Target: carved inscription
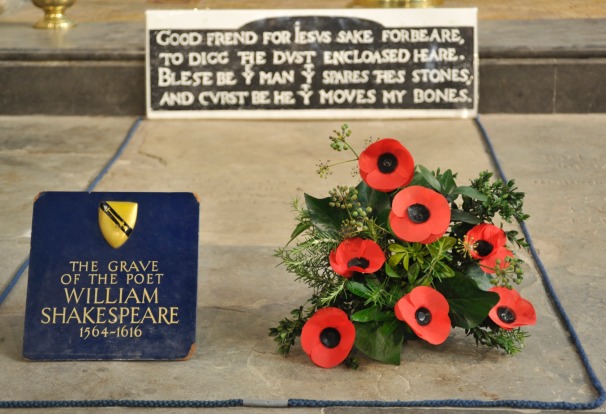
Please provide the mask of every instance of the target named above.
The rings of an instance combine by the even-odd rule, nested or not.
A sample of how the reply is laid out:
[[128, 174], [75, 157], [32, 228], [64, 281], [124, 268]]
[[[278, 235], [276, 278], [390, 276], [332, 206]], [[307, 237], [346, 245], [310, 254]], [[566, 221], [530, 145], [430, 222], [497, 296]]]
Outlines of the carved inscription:
[[[23, 348], [24, 357], [31, 360], [171, 360], [189, 358], [195, 346], [197, 291], [199, 200], [193, 193], [43, 192], [36, 198], [34, 208]], [[110, 206], [114, 230], [123, 231], [124, 217], [132, 205], [137, 205], [136, 220], [129, 217], [129, 238], [117, 247], [106, 240], [105, 213], [101, 206]]]
[[71, 260], [67, 265], [68, 272], [58, 275], [57, 281], [62, 287], [64, 306], [46, 306], [41, 309], [39, 322], [44, 325], [79, 325], [79, 336], [84, 339], [100, 337], [141, 337], [144, 333], [140, 326], [145, 324], [158, 325], [173, 325], [179, 323], [179, 306], [174, 304], [164, 304], [162, 298], [162, 283], [165, 277], [157, 260], [123, 261], [114, 260], [102, 263], [96, 260], [87, 261]]
[[453, 109], [470, 110], [475, 107], [474, 27], [408, 27], [390, 28], [367, 19], [319, 16], [295, 16], [257, 20], [233, 30], [205, 30], [157, 29], [148, 31], [150, 108], [156, 111], [279, 110], [338, 109]]

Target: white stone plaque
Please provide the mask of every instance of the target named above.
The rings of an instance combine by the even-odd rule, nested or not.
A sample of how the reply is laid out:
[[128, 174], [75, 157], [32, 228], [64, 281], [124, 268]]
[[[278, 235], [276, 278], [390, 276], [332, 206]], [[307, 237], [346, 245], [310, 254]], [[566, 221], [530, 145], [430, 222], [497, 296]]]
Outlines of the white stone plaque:
[[477, 113], [478, 93], [477, 9], [325, 9], [321, 10], [241, 10], [147, 11], [146, 76], [147, 114], [149, 118], [290, 118], [301, 119], [346, 117], [369, 118], [440, 117], [473, 117]]

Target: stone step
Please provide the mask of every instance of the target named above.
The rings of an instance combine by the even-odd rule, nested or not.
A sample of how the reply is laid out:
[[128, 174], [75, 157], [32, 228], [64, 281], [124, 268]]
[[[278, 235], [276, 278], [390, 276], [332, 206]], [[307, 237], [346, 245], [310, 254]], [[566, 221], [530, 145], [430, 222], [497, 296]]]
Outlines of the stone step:
[[[0, 23], [0, 115], [50, 114], [55, 115], [143, 115], [145, 111], [145, 31], [143, 22], [85, 22], [68, 31], [41, 31], [22, 24]], [[480, 113], [606, 113], [606, 19], [525, 20], [481, 20], [479, 24], [480, 90], [479, 107]]]

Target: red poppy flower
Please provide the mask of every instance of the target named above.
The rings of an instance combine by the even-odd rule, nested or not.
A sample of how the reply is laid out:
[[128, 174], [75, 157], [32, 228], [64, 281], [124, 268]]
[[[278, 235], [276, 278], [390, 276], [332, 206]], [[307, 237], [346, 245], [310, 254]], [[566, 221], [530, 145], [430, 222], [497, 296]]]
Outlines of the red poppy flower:
[[382, 267], [385, 261], [385, 257], [383, 252], [378, 244], [371, 240], [359, 238], [345, 239], [329, 256], [329, 261], [332, 268], [337, 274], [347, 278], [351, 277], [355, 272], [364, 273], [374, 273]]
[[449, 335], [451, 324], [448, 314], [449, 310], [449, 304], [442, 294], [433, 288], [424, 286], [420, 286], [415, 288], [409, 293], [400, 299], [395, 306], [395, 314], [398, 319], [407, 323], [416, 335], [430, 343], [436, 345], [443, 343]]
[[368, 186], [376, 190], [384, 192], [389, 192], [409, 184], [413, 178], [414, 174], [414, 161], [410, 153], [399, 141], [390, 138], [386, 138], [378, 141], [367, 147], [359, 156], [359, 168], [361, 176]]
[[402, 190], [393, 198], [392, 209], [389, 216], [389, 222], [394, 234], [399, 238], [405, 241], [412, 242], [419, 242], [425, 244], [433, 243], [441, 237], [447, 230], [450, 222], [451, 214], [450, 207], [446, 198], [437, 192], [421, 186], [411, 186]]
[[301, 338], [302, 348], [315, 364], [324, 368], [331, 368], [340, 364], [349, 354], [353, 346], [355, 338], [355, 329], [353, 324], [349, 319], [346, 313], [338, 308], [330, 307], [317, 310], [315, 314], [306, 322], [302, 329]]
[[494, 287], [489, 290], [498, 293], [500, 298], [499, 302], [493, 307], [489, 313], [491, 320], [504, 329], [508, 330], [525, 325], [534, 325], [536, 322], [536, 314], [533, 305], [527, 300], [522, 298], [517, 291], [503, 287]]
[[509, 266], [509, 262], [505, 260], [508, 257], [513, 257], [513, 253], [505, 247], [507, 240], [505, 232], [498, 227], [487, 223], [483, 223], [472, 228], [465, 236], [465, 244], [472, 258], [479, 259], [479, 263], [485, 273], [494, 273], [497, 266], [503, 269]]

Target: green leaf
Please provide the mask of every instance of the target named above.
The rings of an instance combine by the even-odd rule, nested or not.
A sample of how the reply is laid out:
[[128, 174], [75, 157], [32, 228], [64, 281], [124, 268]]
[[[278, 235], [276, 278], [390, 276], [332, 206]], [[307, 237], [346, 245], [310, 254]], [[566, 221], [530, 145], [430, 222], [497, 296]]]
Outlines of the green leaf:
[[421, 165], [417, 165], [417, 166], [422, 177], [428, 185], [432, 187], [434, 189], [439, 192], [442, 192], [442, 188], [440, 183], [436, 177], [425, 167]]
[[363, 283], [357, 282], [352, 280], [348, 280], [346, 284], [346, 289], [350, 292], [359, 297], [366, 299], [370, 298], [373, 292]]
[[474, 188], [470, 186], [460, 186], [453, 190], [451, 194], [459, 194], [464, 195], [476, 200], [481, 201], [483, 202], [488, 200], [487, 196], [481, 192]]
[[402, 253], [407, 251], [407, 249], [403, 246], [399, 244], [395, 243], [393, 243], [388, 246], [388, 250], [395, 253]]
[[442, 249], [447, 251], [453, 248], [457, 243], [457, 239], [454, 237], [441, 237], [443, 238], [439, 239], [442, 244]]
[[355, 345], [357, 349], [369, 357], [378, 361], [395, 365], [400, 365], [400, 357], [404, 336], [399, 321], [394, 319], [389, 321], [371, 322], [364, 323], [354, 322], [356, 333]]
[[442, 293], [448, 301], [450, 308], [449, 315], [453, 324], [466, 329], [471, 329], [477, 326], [485, 320], [489, 312], [499, 302], [499, 295], [493, 292], [487, 292], [479, 289], [475, 282], [468, 278], [464, 275], [459, 273], [455, 277], [444, 279], [438, 282], [434, 281], [436, 289]]
[[369, 216], [377, 218], [377, 224], [382, 225], [386, 222], [391, 206], [388, 194], [380, 191], [375, 190], [370, 187], [362, 180], [355, 189], [358, 191], [358, 200], [361, 204], [361, 208], [371, 207], [373, 209]]
[[455, 276], [455, 271], [450, 267], [444, 263], [442, 262], [436, 262], [434, 266], [434, 271], [440, 279], [445, 278], [450, 278]]
[[435, 242], [427, 245], [427, 249], [432, 257], [439, 259], [443, 258], [456, 244], [457, 240], [453, 237], [446, 236], [441, 238]]
[[401, 278], [401, 277], [392, 267], [387, 261], [385, 264], [385, 272], [388, 277], [395, 278]]
[[465, 273], [467, 277], [474, 281], [479, 288], [486, 291], [495, 286], [491, 282], [492, 276], [489, 274], [484, 272], [479, 265], [473, 264], [465, 269]]
[[447, 194], [451, 193], [457, 187], [451, 170], [449, 169], [443, 173], [439, 179], [442, 188], [444, 193]]
[[345, 214], [335, 207], [330, 207], [329, 204], [332, 198], [328, 197], [323, 199], [319, 199], [306, 194], [304, 196], [307, 208], [309, 212], [311, 222], [318, 230], [332, 234], [337, 234]]
[[405, 255], [405, 253], [397, 253], [391, 256], [390, 256], [387, 262], [389, 265], [389, 266], [393, 268], [394, 267], [401, 262]]
[[415, 285], [414, 284], [418, 277], [420, 272], [420, 265], [416, 262], [415, 262], [409, 267], [408, 272], [408, 280], [411, 285]]
[[368, 322], [377, 321], [375, 322], [393, 320], [395, 316], [393, 312], [384, 312], [380, 310], [376, 305], [371, 307], [357, 312], [351, 315], [351, 321], [356, 322], [364, 323]]
[[409, 270], [409, 266], [411, 255], [409, 254], [405, 254], [404, 259], [403, 265], [405, 269], [406, 270], [408, 271]]
[[291, 235], [291, 237], [289, 243], [293, 241], [296, 237], [303, 233], [306, 230], [311, 227], [311, 222], [309, 221], [301, 221], [296, 227]]
[[470, 213], [457, 209], [451, 209], [451, 220], [464, 222], [470, 224], [479, 224], [483, 222], [480, 218]]

